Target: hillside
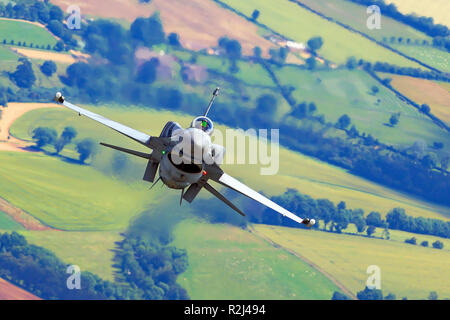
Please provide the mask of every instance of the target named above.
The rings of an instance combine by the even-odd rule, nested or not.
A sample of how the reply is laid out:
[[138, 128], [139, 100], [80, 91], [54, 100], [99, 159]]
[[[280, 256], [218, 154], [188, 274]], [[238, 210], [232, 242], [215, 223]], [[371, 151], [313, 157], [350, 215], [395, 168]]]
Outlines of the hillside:
[[332, 274], [347, 287], [354, 292], [363, 290], [368, 276], [366, 272], [368, 266], [373, 265], [379, 266], [381, 270], [381, 280], [382, 292], [386, 295], [390, 292], [394, 293], [400, 299], [405, 296], [409, 299], [425, 299], [431, 291], [437, 291], [441, 299], [450, 297], [450, 283], [445, 271], [450, 261], [450, 251], [416, 246], [400, 242], [336, 234], [325, 232], [307, 232], [288, 228], [260, 225], [254, 225], [255, 233], [295, 252]]

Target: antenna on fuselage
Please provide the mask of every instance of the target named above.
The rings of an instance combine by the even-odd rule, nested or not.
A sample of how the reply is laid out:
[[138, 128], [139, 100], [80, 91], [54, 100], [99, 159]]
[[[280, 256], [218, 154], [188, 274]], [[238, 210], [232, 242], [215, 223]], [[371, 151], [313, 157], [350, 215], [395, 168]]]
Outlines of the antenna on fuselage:
[[208, 106], [204, 115], [204, 117], [206, 117], [213, 103], [215, 98], [216, 98], [217, 95], [218, 97], [218, 93], [220, 89], [218, 86], [213, 92], [213, 94]]

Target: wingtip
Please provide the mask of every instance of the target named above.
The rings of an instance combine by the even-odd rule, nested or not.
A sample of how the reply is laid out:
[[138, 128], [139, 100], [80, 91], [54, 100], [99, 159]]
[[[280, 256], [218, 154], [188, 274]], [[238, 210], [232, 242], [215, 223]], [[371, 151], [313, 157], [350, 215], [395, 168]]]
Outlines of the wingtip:
[[65, 99], [62, 95], [62, 93], [61, 92], [57, 92], [54, 97], [54, 101], [55, 101], [62, 104], [63, 102], [64, 104]]

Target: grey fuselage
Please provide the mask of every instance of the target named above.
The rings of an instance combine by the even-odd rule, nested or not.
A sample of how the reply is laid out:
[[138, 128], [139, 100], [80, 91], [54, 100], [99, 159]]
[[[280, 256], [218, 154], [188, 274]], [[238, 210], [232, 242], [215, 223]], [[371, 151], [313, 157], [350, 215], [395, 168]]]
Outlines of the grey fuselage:
[[[205, 163], [212, 161], [216, 163], [218, 152], [214, 152], [221, 148], [211, 143], [211, 139], [210, 135], [212, 131], [207, 132], [194, 126], [195, 118], [191, 127], [184, 129], [176, 122], [168, 122], [161, 133], [161, 137], [169, 137], [177, 143], [173, 148], [162, 156], [159, 169], [159, 174], [164, 184], [173, 189], [183, 189], [199, 181], [203, 174], [206, 174], [205, 170]], [[221, 154], [225, 151], [222, 146]]]

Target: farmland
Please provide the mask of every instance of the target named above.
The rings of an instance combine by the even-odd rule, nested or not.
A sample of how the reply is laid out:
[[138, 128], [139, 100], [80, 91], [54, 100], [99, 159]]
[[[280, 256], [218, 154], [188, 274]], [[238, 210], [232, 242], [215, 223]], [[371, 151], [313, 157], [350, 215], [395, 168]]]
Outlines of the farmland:
[[[258, 21], [266, 25], [277, 32], [298, 42], [306, 43], [311, 37], [320, 36], [323, 38], [324, 44], [319, 53], [334, 62], [342, 64], [351, 56], [364, 59], [368, 61], [387, 61], [400, 66], [419, 67], [419, 65], [375, 44], [371, 41], [359, 35], [349, 31], [310, 12], [289, 1], [266, 0], [262, 1], [250, 0], [246, 1], [232, 0], [227, 0], [223, 2], [250, 17], [253, 11], [256, 7], [261, 13]], [[292, 25], [297, 26], [292, 29]]]
[[420, 104], [429, 104], [432, 113], [442, 120], [450, 124], [450, 91], [444, 87], [439, 83], [428, 80], [415, 78], [406, 76], [389, 75], [392, 79], [391, 85], [405, 95]]
[[43, 27], [30, 22], [24, 21], [4, 19], [0, 18], [0, 41], [6, 40], [8, 44], [12, 39], [16, 45], [19, 42], [26, 42], [27, 46], [33, 43], [33, 45], [45, 46], [50, 45], [52, 48], [56, 43], [57, 41], [55, 37], [53, 36]]
[[424, 40], [431, 41], [432, 38], [413, 28], [386, 16], [382, 16], [381, 27], [380, 29], [372, 29], [367, 28], [367, 20], [369, 16], [366, 11], [367, 7], [345, 0], [299, 0], [300, 2], [317, 11], [325, 15], [345, 24], [374, 38], [379, 41], [382, 41], [384, 37], [389, 38], [393, 36], [397, 38], [401, 37], [405, 39], [409, 38], [413, 40]]
[[[411, 106], [400, 100], [391, 92], [360, 70], [351, 71], [345, 70], [322, 71], [311, 72], [290, 66], [286, 66], [275, 71], [281, 84], [294, 86], [295, 90], [292, 94], [297, 101], [312, 101], [316, 103], [319, 114], [324, 114], [327, 121], [335, 122], [342, 114], [348, 114], [356, 128], [361, 132], [365, 132], [385, 143], [403, 146], [409, 146], [419, 139], [425, 140], [429, 146], [435, 141], [441, 141], [445, 144], [450, 144], [450, 135], [436, 125], [428, 118]], [[392, 113], [401, 112], [401, 120], [395, 128], [386, 126]], [[380, 90], [375, 95], [371, 91], [374, 85]]]
[[[81, 0], [76, 3], [80, 6], [81, 13], [96, 17], [105, 17], [117, 19], [130, 23], [139, 16], [147, 17], [158, 11], [166, 33], [177, 32], [180, 36], [180, 41], [186, 49], [198, 50], [215, 46], [219, 38], [227, 35], [241, 41], [244, 54], [251, 54], [254, 47], [259, 46], [263, 49], [264, 55], [268, 57], [268, 49], [274, 46], [271, 42], [263, 38], [259, 33], [258, 27], [245, 19], [223, 9], [211, 0], [192, 0], [188, 2], [180, 0], [154, 0], [149, 4], [141, 3], [137, 0], [124, 2], [119, 0], [107, 1]], [[54, 0], [53, 2], [63, 8], [67, 8], [72, 3], [67, 0]], [[195, 21], [191, 17], [196, 17]]]
[[266, 237], [278, 244], [299, 254], [337, 278], [348, 288], [354, 292], [363, 290], [368, 276], [366, 272], [368, 266], [375, 265], [381, 269], [381, 288], [385, 295], [390, 292], [394, 293], [400, 299], [405, 296], [409, 299], [425, 299], [431, 291], [436, 291], [441, 299], [450, 297], [450, 285], [449, 280], [446, 276], [450, 262], [450, 251], [421, 247], [399, 242], [323, 232], [309, 232], [289, 228], [260, 225], [254, 225], [256, 234]]

